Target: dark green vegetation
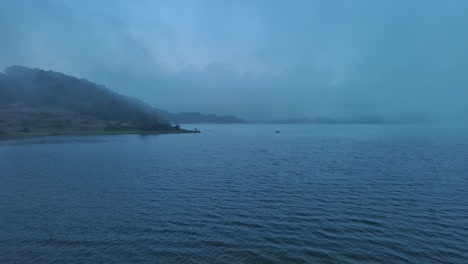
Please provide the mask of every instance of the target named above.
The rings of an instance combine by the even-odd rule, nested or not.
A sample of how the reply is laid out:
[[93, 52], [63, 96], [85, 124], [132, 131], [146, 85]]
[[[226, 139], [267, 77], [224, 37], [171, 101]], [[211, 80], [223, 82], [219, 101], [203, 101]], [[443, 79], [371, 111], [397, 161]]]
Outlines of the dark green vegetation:
[[167, 118], [161, 115], [160, 111], [137, 99], [115, 93], [103, 86], [91, 82], [84, 79], [80, 79], [60, 73], [17, 66], [6, 67], [4, 74], [0, 72], [0, 132], [0, 137], [43, 135], [70, 133], [135, 133], [139, 132], [146, 133], [174, 133], [194, 132], [182, 129], [177, 125], [173, 127]]

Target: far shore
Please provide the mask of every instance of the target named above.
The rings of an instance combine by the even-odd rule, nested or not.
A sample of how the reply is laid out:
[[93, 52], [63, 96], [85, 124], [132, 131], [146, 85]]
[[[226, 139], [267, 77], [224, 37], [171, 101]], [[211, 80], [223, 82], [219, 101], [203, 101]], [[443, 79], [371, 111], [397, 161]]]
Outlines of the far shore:
[[0, 140], [12, 140], [32, 138], [40, 137], [59, 136], [73, 136], [112, 135], [136, 134], [145, 135], [172, 134], [199, 133], [199, 130], [194, 130], [180, 129], [178, 130], [47, 130], [24, 132], [0, 132]]

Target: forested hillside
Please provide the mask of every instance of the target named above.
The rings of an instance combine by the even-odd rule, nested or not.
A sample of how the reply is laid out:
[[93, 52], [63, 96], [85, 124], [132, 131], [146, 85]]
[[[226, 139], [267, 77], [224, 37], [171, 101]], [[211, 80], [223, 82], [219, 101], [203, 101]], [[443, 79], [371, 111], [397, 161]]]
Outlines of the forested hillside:
[[102, 128], [122, 129], [127, 128], [149, 130], [162, 130], [175, 129], [169, 125], [169, 121], [162, 117], [155, 108], [136, 99], [115, 93], [103, 86], [96, 84], [84, 79], [80, 79], [57, 72], [32, 69], [20, 66], [11, 66], [6, 68], [4, 74], [0, 73], [0, 130], [24, 130], [54, 128], [71, 128], [75, 129]]

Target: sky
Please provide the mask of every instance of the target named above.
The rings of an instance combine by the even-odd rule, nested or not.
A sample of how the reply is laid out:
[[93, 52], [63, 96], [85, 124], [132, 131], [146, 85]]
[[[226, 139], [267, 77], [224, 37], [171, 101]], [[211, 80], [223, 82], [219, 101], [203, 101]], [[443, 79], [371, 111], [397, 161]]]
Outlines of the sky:
[[102, 84], [119, 93], [136, 97], [156, 107], [173, 112], [184, 111], [235, 115], [253, 121], [321, 116], [345, 120], [375, 119], [398, 122], [432, 121], [437, 122], [468, 122], [468, 0], [192, 0], [0, 0], [0, 69], [13, 64], [62, 72]]

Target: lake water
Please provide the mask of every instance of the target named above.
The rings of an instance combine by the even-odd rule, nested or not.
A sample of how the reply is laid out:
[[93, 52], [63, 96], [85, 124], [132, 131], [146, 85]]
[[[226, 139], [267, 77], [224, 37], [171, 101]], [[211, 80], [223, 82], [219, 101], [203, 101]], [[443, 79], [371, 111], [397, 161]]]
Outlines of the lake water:
[[0, 263], [56, 262], [61, 263], [87, 262], [214, 263], [359, 263], [363, 262], [400, 263], [468, 263], [468, 131], [464, 129], [423, 126], [370, 125], [191, 125], [185, 127], [201, 129], [204, 133], [192, 134], [140, 136], [136, 135], [56, 137], [0, 142]]

